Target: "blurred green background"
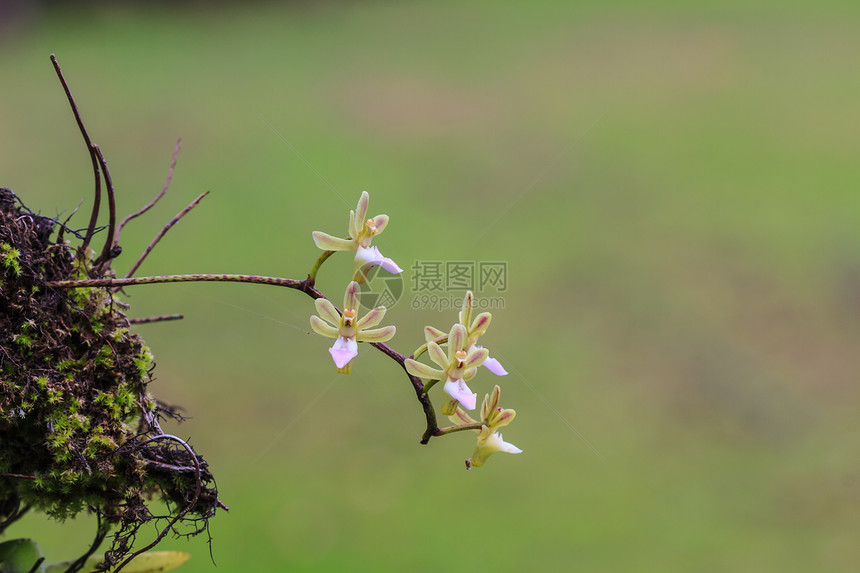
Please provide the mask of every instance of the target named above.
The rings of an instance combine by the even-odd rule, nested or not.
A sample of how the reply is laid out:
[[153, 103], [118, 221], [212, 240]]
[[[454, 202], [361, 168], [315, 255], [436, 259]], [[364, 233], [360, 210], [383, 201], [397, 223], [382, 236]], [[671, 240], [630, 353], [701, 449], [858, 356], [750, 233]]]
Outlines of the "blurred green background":
[[[310, 231], [344, 234], [348, 214], [363, 189], [371, 193], [370, 214], [388, 213], [392, 223], [376, 244], [408, 271], [414, 260], [507, 261], [510, 285], [484, 342], [512, 373], [501, 382], [503, 405], [519, 412], [504, 437], [525, 450], [521, 456], [496, 455], [482, 469], [463, 471], [474, 437], [463, 433], [418, 446], [424, 420], [407, 380], [392, 362], [365, 347], [350, 377], [336, 375], [326, 349], [330, 342], [307, 332], [311, 301], [293, 291], [253, 285], [187, 284], [128, 288], [133, 316], [184, 312], [184, 321], [137, 327], [157, 356], [155, 395], [186, 407], [192, 419], [177, 428], [210, 462], [229, 512], [212, 520], [212, 553], [220, 571], [847, 571], [860, 560], [859, 374], [860, 368], [860, 7], [854, 2], [421, 2], [330, 2], [273, 4], [48, 4], [13, 19], [7, 10], [0, 43], [0, 180], [36, 211], [67, 214], [82, 198], [89, 212], [91, 165], [48, 56], [57, 53], [92, 136], [108, 157], [122, 214], [140, 208], [161, 188], [177, 136], [184, 142], [170, 192], [151, 213], [126, 227], [118, 270], [123, 271], [167, 220], [206, 188], [213, 193], [166, 236], [137, 274], [252, 273], [302, 278], [318, 254]], [[86, 518], [59, 525], [32, 514], [9, 534], [37, 537], [51, 560], [71, 559], [90, 541], [94, 522]], [[393, 346], [407, 354], [422, 341], [422, 325], [450, 326], [457, 313], [410, 309], [410, 291], [387, 315], [399, 327]], [[338, 302], [349, 265], [344, 254], [322, 268], [319, 287]], [[184, 572], [214, 571], [205, 538], [161, 545], [194, 553]], [[498, 380], [484, 371], [470, 384], [481, 396]]]

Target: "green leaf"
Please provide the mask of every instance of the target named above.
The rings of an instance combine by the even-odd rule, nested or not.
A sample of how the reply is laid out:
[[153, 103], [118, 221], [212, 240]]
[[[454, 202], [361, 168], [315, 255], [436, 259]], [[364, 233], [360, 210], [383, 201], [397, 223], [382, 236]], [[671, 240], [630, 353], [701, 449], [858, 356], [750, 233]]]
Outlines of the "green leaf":
[[[31, 539], [17, 539], [0, 543], [0, 570], [4, 573], [29, 573], [40, 559], [42, 559], [42, 553], [37, 543]], [[36, 571], [43, 572], [41, 565]]]

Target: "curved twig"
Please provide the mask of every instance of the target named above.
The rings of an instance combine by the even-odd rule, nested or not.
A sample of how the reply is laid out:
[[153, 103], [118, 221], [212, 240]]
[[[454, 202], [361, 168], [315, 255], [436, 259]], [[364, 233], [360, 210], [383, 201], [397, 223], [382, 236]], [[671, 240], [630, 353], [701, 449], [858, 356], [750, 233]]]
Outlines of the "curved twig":
[[97, 158], [105, 180], [109, 207], [109, 220], [107, 236], [101, 253], [94, 263], [101, 273], [103, 270], [102, 266], [106, 267], [110, 267], [110, 261], [118, 255], [121, 249], [113, 244], [113, 238], [115, 230], [116, 218], [116, 206], [114, 189], [111, 176], [103, 153], [97, 144], [92, 144], [93, 151]]
[[141, 446], [157, 440], [167, 439], [177, 442], [190, 454], [195, 465], [195, 472], [196, 486], [194, 495], [190, 502], [178, 513], [158, 535], [155, 540], [146, 546], [134, 552], [111, 571], [116, 573], [122, 569], [132, 560], [139, 555], [147, 551], [159, 543], [167, 534], [185, 515], [189, 511], [196, 505], [202, 488], [201, 471], [200, 463], [192, 448], [183, 440], [175, 435], [167, 434], [160, 434], [143, 441]]
[[406, 370], [405, 361], [407, 357], [396, 351], [384, 343], [372, 343], [370, 344], [397, 362], [403, 369], [413, 386], [418, 400], [421, 405], [426, 418], [427, 426], [420, 440], [420, 444], [426, 445], [432, 437], [439, 435], [439, 431], [435, 411], [427, 393], [425, 391], [425, 386], [421, 379], [411, 374]]
[[114, 238], [114, 245], [118, 245], [121, 232], [125, 225], [132, 220], [144, 214], [156, 204], [166, 193], [171, 182], [174, 170], [177, 160], [177, 156], [181, 146], [181, 139], [179, 139], [174, 150], [170, 166], [168, 170], [168, 174], [162, 189], [154, 199], [139, 210], [128, 215], [120, 221], [117, 227]]
[[61, 223], [56, 219], [56, 223], [60, 226], [60, 229], [57, 236], [56, 243], [60, 244], [63, 243], [64, 236], [64, 232], [67, 228], [66, 226], [71, 219], [77, 212], [85, 199], [81, 199], [77, 206], [76, 206], [65, 220], [65, 221]]
[[84, 140], [91, 159], [94, 175], [95, 183], [94, 202], [88, 227], [88, 231], [80, 248], [85, 251], [96, 228], [98, 216], [100, 210], [101, 192], [101, 180], [99, 168], [99, 162], [91, 140], [83, 122], [75, 101], [55, 55], [51, 53], [50, 58], [64, 90]]

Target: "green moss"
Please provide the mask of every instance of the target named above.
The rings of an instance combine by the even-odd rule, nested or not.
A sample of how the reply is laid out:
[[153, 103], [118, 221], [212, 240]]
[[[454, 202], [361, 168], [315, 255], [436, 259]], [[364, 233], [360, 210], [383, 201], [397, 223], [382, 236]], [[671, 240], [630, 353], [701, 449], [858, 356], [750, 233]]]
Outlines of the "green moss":
[[64, 359], [57, 362], [56, 369], [61, 372], [65, 372], [72, 368], [76, 363], [76, 361], [71, 359]]
[[10, 270], [15, 277], [19, 277], [21, 273], [20, 258], [20, 251], [14, 248], [10, 245], [6, 243], [0, 243], [0, 264]]
[[48, 400], [49, 404], [57, 404], [62, 401], [63, 393], [59, 390], [50, 389], [48, 392]]
[[87, 448], [85, 454], [90, 459], [94, 458], [101, 454], [110, 452], [116, 449], [117, 445], [113, 439], [102, 435], [101, 428], [97, 428], [87, 441]]
[[[0, 187], [0, 246], [0, 324], [0, 343], [4, 351], [0, 365], [0, 503], [7, 499], [45, 512], [52, 517], [64, 520], [90, 507], [112, 515], [111, 522], [120, 527], [124, 539], [132, 539], [137, 528], [147, 521], [149, 500], [155, 496], [171, 502], [190, 498], [202, 483], [184, 472], [174, 480], [167, 469], [151, 475], [151, 459], [167, 460], [180, 468], [193, 462], [190, 454], [165, 439], [143, 446], [146, 436], [158, 430], [138, 421], [155, 407], [153, 400], [144, 398], [154, 358], [139, 336], [129, 331], [123, 305], [115, 304], [110, 289], [35, 289], [43, 281], [113, 275], [109, 268], [93, 268], [93, 253], [49, 244], [48, 232], [33, 233], [34, 228], [44, 230], [50, 221], [21, 211], [8, 199], [9, 191]], [[211, 500], [194, 509], [193, 514], [206, 518], [216, 508]], [[200, 477], [209, 493], [207, 500], [218, 499], [214, 488], [208, 488], [212, 475], [204, 470]], [[34, 478], [10, 480], [2, 474], [28, 475]]]
[[134, 363], [137, 368], [140, 378], [145, 380], [149, 375], [149, 371], [153, 363], [154, 357], [150, 350], [147, 346], [143, 346], [140, 353], [134, 358]]
[[115, 330], [111, 337], [115, 342], [121, 342], [125, 339], [129, 332], [127, 328], [120, 328]]
[[19, 333], [12, 336], [13, 341], [22, 349], [28, 349], [33, 345], [34, 341], [32, 337], [27, 334], [23, 333]]
[[115, 365], [114, 352], [109, 345], [105, 344], [99, 350], [95, 358], [96, 365], [107, 370], [113, 369]]

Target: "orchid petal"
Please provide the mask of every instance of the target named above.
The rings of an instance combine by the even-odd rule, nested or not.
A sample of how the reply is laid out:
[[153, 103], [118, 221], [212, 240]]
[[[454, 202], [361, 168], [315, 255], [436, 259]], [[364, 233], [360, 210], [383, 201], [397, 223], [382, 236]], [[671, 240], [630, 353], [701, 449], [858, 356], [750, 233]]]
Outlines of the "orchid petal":
[[436, 342], [429, 342], [427, 345], [428, 355], [432, 361], [442, 368], [447, 370], [449, 363], [446, 354]]
[[459, 322], [465, 326], [469, 326], [471, 316], [471, 312], [473, 305], [473, 294], [471, 291], [467, 291], [465, 296], [463, 302], [461, 309], [459, 312]]
[[[450, 421], [455, 424], [472, 424], [477, 422], [464, 411], [458, 407], [455, 412], [448, 416]], [[481, 431], [476, 429], [475, 432], [478, 433]]]
[[517, 413], [512, 409], [503, 409], [495, 411], [494, 415], [491, 414], [491, 419], [490, 424], [494, 430], [509, 425], [514, 419]]
[[448, 341], [448, 357], [449, 363], [454, 363], [456, 352], [465, 348], [466, 339], [467, 337], [466, 328], [460, 324], [455, 324], [450, 331]]
[[330, 251], [353, 251], [355, 248], [355, 244], [352, 240], [337, 238], [320, 231], [313, 231], [312, 235], [314, 242], [319, 249]]
[[497, 359], [491, 358], [488, 356], [485, 360], [482, 365], [486, 367], [489, 371], [498, 376], [503, 376], [508, 374], [508, 373]]
[[444, 378], [445, 374], [443, 371], [435, 369], [427, 365], [412, 359], [406, 359], [404, 364], [408, 373], [414, 376], [421, 378], [433, 380], [440, 380]]
[[360, 290], [359, 284], [352, 280], [346, 288], [344, 299], [344, 309], [351, 309], [355, 310], [358, 309], [358, 297]]
[[362, 228], [366, 220], [369, 201], [369, 195], [367, 191], [363, 191], [358, 202], [355, 212], [355, 221], [357, 227]]
[[363, 330], [356, 334], [356, 340], [366, 342], [384, 342], [389, 340], [396, 334], [396, 327], [392, 325], [376, 329]]
[[495, 433], [494, 436], [498, 436], [498, 442], [500, 442], [498, 445], [500, 449], [498, 450], [507, 453], [518, 454], [523, 452], [523, 450], [510, 443], [505, 442], [502, 438], [502, 435], [499, 433]]
[[357, 241], [361, 230], [358, 226], [356, 221], [355, 212], [352, 210], [350, 210], [349, 218], [348, 231], [351, 238], [355, 241]]
[[316, 299], [314, 303], [319, 317], [327, 321], [335, 326], [339, 326], [341, 321], [341, 317], [332, 303], [328, 299], [320, 298], [321, 299]]
[[366, 274], [365, 267], [370, 267], [378, 264], [378, 259], [377, 254], [379, 250], [375, 247], [367, 247], [358, 246], [355, 252], [355, 255], [353, 269], [354, 274], [361, 272], [362, 275]]
[[477, 316], [468, 328], [468, 332], [471, 339], [474, 341], [479, 337], [485, 333], [493, 316], [488, 312], [484, 312]]
[[[500, 387], [497, 385], [495, 385], [489, 397], [488, 404], [488, 412], [496, 410], [498, 406], [500, 398]], [[483, 417], [486, 419], [486, 416]]]
[[373, 222], [376, 230], [375, 234], [378, 235], [385, 229], [387, 225], [389, 220], [389, 216], [384, 214], [380, 214], [373, 218]]
[[443, 399], [439, 407], [439, 409], [442, 415], [449, 417], [455, 414], [455, 413], [460, 406], [460, 402], [448, 394], [446, 392], [443, 396]]
[[449, 380], [445, 383], [444, 388], [445, 392], [460, 403], [466, 410], [471, 410], [475, 409], [476, 405], [477, 394], [471, 392], [471, 391], [462, 379], [454, 380]]
[[468, 354], [465, 361], [465, 368], [471, 368], [476, 367], [482, 364], [486, 359], [488, 355], [488, 351], [486, 349], [474, 347]]
[[432, 341], [439, 342], [439, 339], [443, 338], [447, 338], [447, 333], [444, 332], [431, 326], [425, 326], [424, 330], [425, 336], [425, 341], [428, 342]]
[[479, 444], [469, 461], [470, 467], [479, 467], [484, 464], [487, 458], [494, 453], [498, 452], [502, 452], [515, 454], [522, 453], [523, 450], [503, 440], [501, 434], [497, 433], [493, 433], [485, 440], [483, 444]]
[[491, 393], [486, 395], [482, 404], [481, 414], [482, 420], [487, 420], [491, 412], [495, 411], [498, 405], [500, 394], [500, 386], [495, 385]]
[[381, 257], [379, 264], [383, 269], [392, 274], [399, 274], [403, 272], [403, 269], [398, 266], [391, 258]]
[[370, 311], [357, 321], [356, 326], [359, 331], [366, 328], [371, 328], [377, 325], [383, 319], [386, 312], [386, 307], [380, 306]]
[[339, 333], [338, 329], [331, 326], [315, 315], [311, 315], [310, 322], [311, 327], [316, 333], [329, 338], [339, 338]]
[[353, 269], [355, 275], [366, 267], [378, 265], [387, 271], [393, 274], [400, 274], [402, 270], [392, 259], [382, 256], [377, 247], [357, 247]]
[[349, 338], [341, 337], [336, 340], [334, 344], [329, 350], [332, 357], [337, 368], [343, 368], [353, 358], [358, 354], [356, 340]]

